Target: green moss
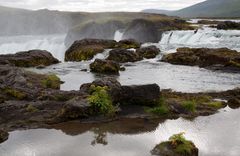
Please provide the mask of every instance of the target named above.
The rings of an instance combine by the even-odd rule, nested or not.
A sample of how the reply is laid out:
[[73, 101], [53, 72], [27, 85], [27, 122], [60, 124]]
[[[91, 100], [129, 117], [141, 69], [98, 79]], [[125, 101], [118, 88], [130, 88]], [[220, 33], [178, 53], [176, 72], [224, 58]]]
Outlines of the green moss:
[[238, 68], [240, 68], [240, 63], [234, 61], [230, 61], [229, 64]]
[[88, 98], [88, 101], [91, 105], [94, 114], [99, 114], [103, 115], [110, 116], [114, 115], [116, 111], [116, 108], [113, 106], [111, 97], [110, 96], [108, 93], [108, 87], [104, 86], [106, 87], [95, 86], [93, 84], [90, 88], [91, 94]]
[[46, 88], [59, 89], [61, 84], [60, 77], [59, 79], [56, 75], [52, 74], [50, 75], [49, 75], [44, 79], [42, 81], [42, 85]]
[[167, 106], [166, 107], [166, 103], [164, 97], [162, 97], [159, 99], [159, 102], [158, 106], [157, 106], [153, 108], [147, 108], [144, 110], [148, 113], [151, 113], [159, 116], [166, 115], [169, 113], [169, 110]]
[[221, 101], [215, 101], [207, 103], [208, 106], [211, 107], [218, 108], [222, 108], [223, 104]]
[[38, 111], [38, 109], [32, 105], [30, 104], [26, 107], [26, 111], [31, 112], [33, 113]]
[[5, 89], [4, 90], [4, 91], [6, 94], [16, 98], [20, 100], [24, 99], [25, 97], [26, 99], [26, 94], [22, 93], [22, 92], [12, 88], [7, 88]]
[[190, 112], [195, 112], [196, 110], [196, 104], [195, 100], [190, 100], [192, 101], [184, 101], [183, 100], [182, 105], [184, 108], [185, 109]]

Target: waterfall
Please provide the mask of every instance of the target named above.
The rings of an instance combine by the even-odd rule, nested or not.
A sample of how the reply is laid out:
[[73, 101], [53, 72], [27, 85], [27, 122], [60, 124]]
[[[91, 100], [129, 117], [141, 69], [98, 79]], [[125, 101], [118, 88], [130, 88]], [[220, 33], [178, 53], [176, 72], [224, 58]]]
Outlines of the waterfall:
[[205, 27], [205, 28], [197, 30], [177, 31], [169, 31], [164, 33], [160, 42], [158, 43], [162, 46], [166, 48], [168, 47], [175, 48], [184, 46], [193, 47], [198, 47], [217, 48], [226, 47], [231, 49], [240, 50], [240, 31], [238, 30], [218, 30], [213, 28], [209, 28]]
[[46, 50], [52, 53], [53, 56], [62, 61], [64, 60], [64, 55], [66, 48], [64, 44], [65, 35], [45, 35], [43, 36], [8, 36], [0, 37], [0, 54], [8, 54], [12, 53], [12, 54], [17, 52], [30, 50], [35, 49]]
[[121, 40], [123, 36], [123, 34], [124, 32], [120, 30], [118, 30], [115, 32], [114, 39], [114, 40], [118, 41], [117, 42]]

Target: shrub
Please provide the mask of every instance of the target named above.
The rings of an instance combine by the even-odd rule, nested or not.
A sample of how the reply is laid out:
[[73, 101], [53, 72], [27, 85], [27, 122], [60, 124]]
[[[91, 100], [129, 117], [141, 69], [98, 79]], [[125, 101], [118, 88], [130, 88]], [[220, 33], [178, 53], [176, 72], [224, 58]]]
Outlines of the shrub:
[[49, 75], [44, 79], [42, 81], [42, 85], [46, 88], [59, 89], [60, 87], [60, 83], [61, 85], [60, 77], [59, 79], [56, 75], [52, 74], [50, 75]]
[[189, 101], [184, 101], [182, 104], [182, 105], [187, 111], [191, 112], [195, 112], [196, 110], [196, 102], [193, 100]]
[[88, 101], [91, 105], [93, 109], [93, 113], [97, 114], [101, 114], [109, 116], [113, 115], [116, 111], [116, 108], [113, 106], [111, 97], [110, 96], [108, 93], [108, 87], [104, 86], [106, 87], [94, 86], [93, 84], [90, 88], [91, 94], [88, 98]]

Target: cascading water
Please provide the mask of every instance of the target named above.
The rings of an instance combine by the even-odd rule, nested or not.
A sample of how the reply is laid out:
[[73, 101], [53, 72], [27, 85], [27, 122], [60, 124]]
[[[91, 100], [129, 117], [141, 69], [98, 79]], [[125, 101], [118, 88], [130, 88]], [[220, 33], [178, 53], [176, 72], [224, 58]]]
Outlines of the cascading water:
[[115, 33], [114, 38], [114, 40], [118, 41], [117, 42], [121, 40], [123, 36], [124, 31], [123, 33], [121, 30], [117, 30]]
[[240, 31], [238, 30], [227, 30], [229, 31], [223, 30], [216, 30], [218, 29], [204, 27], [204, 28], [198, 30], [178, 31], [173, 31], [165, 32], [162, 37], [161, 42], [160, 40], [159, 44], [162, 48], [167, 50], [179, 47], [187, 46], [188, 47], [198, 47], [217, 48], [226, 47], [231, 49], [240, 50]]
[[1, 37], [0, 38], [0, 54], [4, 54], [17, 53], [15, 52], [30, 50], [35, 49], [46, 50], [52, 53], [52, 55], [62, 61], [63, 59], [64, 61], [64, 53], [66, 49], [65, 45], [64, 44], [65, 35], [46, 35], [44, 36], [13, 36], [5, 37], [7, 36]]

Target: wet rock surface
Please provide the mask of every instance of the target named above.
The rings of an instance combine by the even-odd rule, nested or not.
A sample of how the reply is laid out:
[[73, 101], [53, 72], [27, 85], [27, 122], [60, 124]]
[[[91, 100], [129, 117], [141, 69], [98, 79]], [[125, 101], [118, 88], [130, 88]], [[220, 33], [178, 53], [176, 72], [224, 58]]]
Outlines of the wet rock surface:
[[160, 52], [160, 50], [155, 46], [150, 46], [146, 47], [143, 47], [136, 50], [136, 53], [140, 56], [147, 59], [155, 58]]
[[216, 27], [217, 29], [224, 30], [240, 30], [240, 23], [229, 21], [223, 21], [225, 22], [220, 22]]
[[115, 61], [121, 63], [132, 62], [136, 62], [142, 60], [143, 58], [136, 53], [136, 52], [132, 50], [122, 49], [113, 49], [115, 50], [111, 50], [109, 53], [109, 57], [108, 55], [107, 60], [110, 60]]
[[20, 67], [31, 67], [44, 66], [48, 66], [50, 65], [59, 63], [59, 61], [55, 58], [54, 58], [50, 52], [42, 50], [29, 50], [31, 51], [27, 51], [19, 52], [15, 54], [0, 55], [0, 65], [6, 65], [4, 64], [14, 65]]
[[170, 64], [182, 65], [197, 66], [209, 69], [215, 70], [219, 70], [232, 71], [232, 72], [240, 70], [240, 55], [237, 51], [228, 49], [226, 48], [213, 49], [203, 48], [178, 48], [176, 53], [166, 54], [168, 55], [163, 56], [162, 61], [165, 62], [172, 63]]
[[100, 73], [111, 74], [119, 74], [120, 67], [119, 63], [115, 62], [116, 61], [106, 60], [97, 59], [92, 63], [90, 64], [90, 68], [92, 72]]
[[6, 131], [0, 129], [0, 143], [1, 143], [7, 140], [9, 135]]

